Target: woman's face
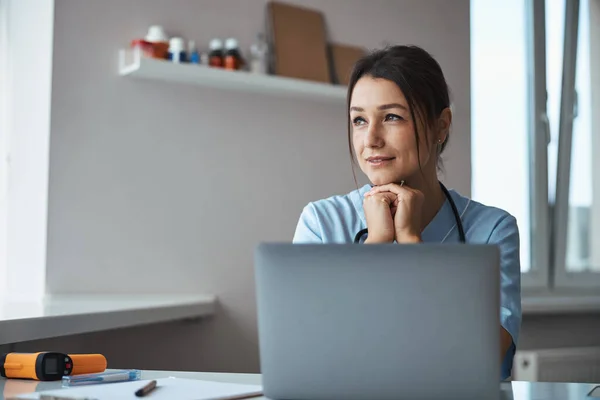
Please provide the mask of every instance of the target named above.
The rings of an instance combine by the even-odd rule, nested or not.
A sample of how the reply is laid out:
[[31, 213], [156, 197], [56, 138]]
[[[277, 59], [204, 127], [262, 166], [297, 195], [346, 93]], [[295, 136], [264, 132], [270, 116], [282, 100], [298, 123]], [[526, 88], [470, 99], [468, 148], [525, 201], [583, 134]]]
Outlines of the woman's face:
[[411, 117], [407, 102], [401, 90], [393, 81], [365, 76], [358, 80], [353, 90], [350, 108], [350, 116], [353, 146], [361, 169], [375, 186], [391, 183], [398, 183], [405, 179], [410, 185], [413, 176], [420, 174], [419, 159], [424, 174], [433, 167], [433, 173], [436, 173], [435, 163], [436, 163], [435, 145], [438, 139], [433, 137], [433, 132], [428, 132], [423, 124], [418, 125], [420, 140], [418, 152], [415, 137], [415, 122]]

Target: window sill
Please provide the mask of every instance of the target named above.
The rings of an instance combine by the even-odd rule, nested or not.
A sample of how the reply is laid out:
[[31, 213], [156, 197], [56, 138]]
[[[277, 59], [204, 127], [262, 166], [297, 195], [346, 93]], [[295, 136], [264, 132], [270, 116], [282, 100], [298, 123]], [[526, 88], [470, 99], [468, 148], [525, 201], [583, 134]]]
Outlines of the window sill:
[[522, 311], [524, 315], [559, 314], [592, 313], [600, 313], [600, 293], [587, 294], [551, 293], [524, 293], [522, 297]]
[[5, 344], [77, 334], [101, 331], [177, 320], [198, 318], [214, 314], [216, 300], [215, 296], [193, 295], [186, 296], [178, 295], [151, 296], [135, 295], [59, 295], [50, 297], [39, 303], [12, 302], [10, 301], [0, 302], [0, 344]]

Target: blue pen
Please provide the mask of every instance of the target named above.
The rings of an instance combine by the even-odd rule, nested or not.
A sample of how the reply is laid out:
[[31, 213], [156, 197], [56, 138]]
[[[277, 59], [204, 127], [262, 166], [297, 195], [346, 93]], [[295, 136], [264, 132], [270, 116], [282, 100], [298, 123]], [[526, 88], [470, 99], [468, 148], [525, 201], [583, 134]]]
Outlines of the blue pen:
[[141, 370], [131, 369], [133, 370], [116, 370], [95, 374], [87, 374], [68, 376], [64, 376], [62, 379], [62, 386], [67, 387], [98, 384], [131, 381], [141, 380]]

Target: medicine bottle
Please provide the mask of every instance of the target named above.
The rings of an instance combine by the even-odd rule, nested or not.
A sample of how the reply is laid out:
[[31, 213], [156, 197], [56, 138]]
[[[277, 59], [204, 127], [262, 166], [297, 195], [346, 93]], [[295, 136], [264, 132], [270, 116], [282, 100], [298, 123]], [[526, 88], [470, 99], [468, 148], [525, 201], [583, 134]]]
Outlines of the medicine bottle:
[[232, 70], [236, 70], [240, 69], [242, 63], [238, 42], [235, 38], [228, 38], [225, 43], [225, 48], [224, 65], [225, 69]]
[[223, 67], [224, 62], [223, 57], [223, 45], [222, 40], [218, 39], [212, 39], [209, 44], [209, 64], [211, 67], [215, 67], [219, 68]]

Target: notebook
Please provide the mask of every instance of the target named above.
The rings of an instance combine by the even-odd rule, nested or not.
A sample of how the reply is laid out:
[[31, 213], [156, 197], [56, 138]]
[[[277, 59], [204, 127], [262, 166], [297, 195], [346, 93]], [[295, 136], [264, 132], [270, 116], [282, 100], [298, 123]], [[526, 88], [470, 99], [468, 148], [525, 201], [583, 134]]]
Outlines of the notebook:
[[[159, 400], [232, 400], [260, 396], [263, 388], [259, 385], [247, 385], [176, 378], [157, 379], [157, 387], [151, 394], [140, 399]], [[16, 400], [39, 399], [41, 395], [47, 395], [74, 398], [87, 398], [99, 400], [141, 400], [135, 396], [135, 391], [147, 384], [150, 380], [141, 380], [129, 382], [112, 383], [81, 387], [77, 387], [53, 390], [27, 394], [22, 394], [12, 398]]]

